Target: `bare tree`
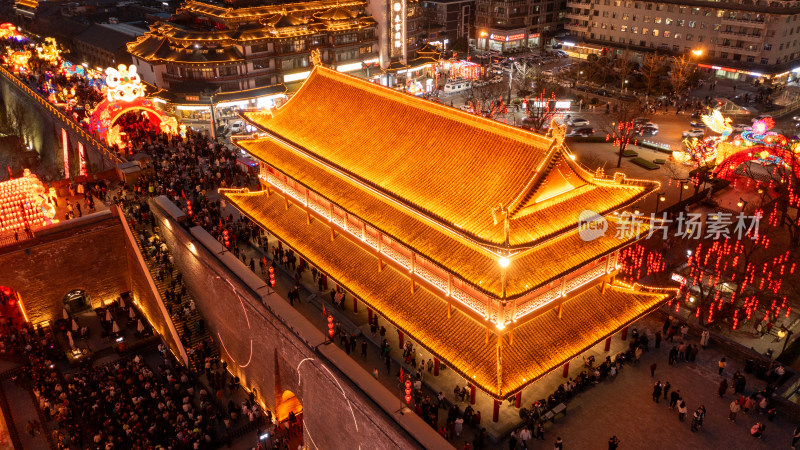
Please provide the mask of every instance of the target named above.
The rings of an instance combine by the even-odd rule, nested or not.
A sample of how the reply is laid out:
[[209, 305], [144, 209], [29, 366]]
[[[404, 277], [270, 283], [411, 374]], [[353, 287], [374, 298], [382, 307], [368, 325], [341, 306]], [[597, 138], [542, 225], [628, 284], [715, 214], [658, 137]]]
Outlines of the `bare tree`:
[[628, 77], [633, 70], [635, 64], [633, 61], [633, 54], [627, 47], [618, 58], [617, 56], [615, 61], [615, 65], [619, 73], [620, 79], [620, 89], [623, 89], [626, 81], [628, 80]]
[[519, 97], [528, 97], [532, 92], [532, 88], [534, 80], [541, 76], [541, 70], [538, 65], [521, 62], [514, 62], [513, 87]]
[[689, 85], [690, 81], [690, 78], [695, 70], [695, 66], [689, 59], [684, 56], [676, 56], [672, 58], [670, 66], [671, 69], [670, 74], [670, 82], [675, 94], [682, 94]]
[[545, 91], [541, 91], [540, 95], [535, 98], [527, 100], [527, 107], [526, 116], [523, 120], [524, 124], [529, 126], [535, 131], [540, 131], [544, 129], [558, 113], [555, 107], [555, 94], [546, 95]]
[[664, 71], [664, 56], [656, 53], [645, 53], [641, 67], [641, 72], [645, 82], [646, 94], [646, 99], [648, 99], [654, 88], [659, 85], [660, 78]]
[[607, 140], [612, 142], [618, 147], [618, 159], [617, 168], [620, 168], [623, 155], [631, 141], [635, 141], [638, 136], [638, 133], [633, 120], [638, 117], [642, 111], [641, 106], [637, 103], [621, 102], [614, 113], [614, 121], [606, 127], [607, 135]]

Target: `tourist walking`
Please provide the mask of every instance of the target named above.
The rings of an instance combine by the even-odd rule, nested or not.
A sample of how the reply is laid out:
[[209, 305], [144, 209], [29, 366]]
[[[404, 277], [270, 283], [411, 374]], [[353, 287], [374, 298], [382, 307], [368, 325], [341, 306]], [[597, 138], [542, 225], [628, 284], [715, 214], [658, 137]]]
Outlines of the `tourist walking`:
[[765, 428], [764, 424], [763, 424], [759, 422], [753, 425], [750, 430], [750, 434], [755, 438], [761, 439]]
[[618, 447], [620, 442], [616, 435], [615, 435], [610, 438], [609, 437], [608, 445], [608, 449], [611, 450], [617, 450]]
[[659, 403], [659, 399], [661, 395], [662, 391], [662, 389], [660, 381], [657, 381], [654, 385], [653, 389], [653, 393], [652, 397], [654, 402]]
[[738, 401], [734, 400], [735, 401], [732, 401], [729, 407], [730, 412], [729, 415], [729, 419], [731, 422], [735, 422], [736, 416], [738, 412], [739, 412], [741, 408]]
[[683, 422], [685, 416], [688, 411], [688, 409], [684, 401], [680, 400], [678, 407], [678, 415], [679, 421]]
[[725, 394], [728, 388], [728, 383], [726, 378], [723, 378], [719, 385], [718, 392], [719, 397], [723, 397]]
[[719, 362], [718, 365], [718, 372], [720, 375], [722, 374], [724, 369], [726, 366], [726, 358], [724, 357], [722, 357]]

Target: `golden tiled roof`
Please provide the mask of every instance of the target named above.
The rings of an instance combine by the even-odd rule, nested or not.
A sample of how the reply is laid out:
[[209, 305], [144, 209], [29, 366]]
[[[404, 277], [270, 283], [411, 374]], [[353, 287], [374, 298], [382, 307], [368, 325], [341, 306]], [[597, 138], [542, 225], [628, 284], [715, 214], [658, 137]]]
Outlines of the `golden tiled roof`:
[[[513, 208], [509, 217], [521, 219], [511, 224], [510, 247], [525, 246], [536, 240], [577, 225], [578, 204], [590, 209], [595, 205], [585, 200], [599, 201], [597, 212], [602, 214], [615, 206], [627, 204], [654, 190], [658, 184], [629, 182], [615, 187], [611, 181], [598, 188], [592, 176], [576, 168], [560, 145], [554, 145], [553, 139], [431, 102], [318, 66], [295, 95], [277, 111], [244, 113], [250, 121], [302, 152], [330, 166], [324, 170], [337, 170], [451, 229], [453, 233], [462, 234], [490, 246], [503, 244], [505, 239], [503, 222], [495, 223], [491, 210], [500, 204]], [[588, 177], [590, 196], [568, 202], [573, 195], [568, 192], [549, 202], [558, 204], [546, 214], [527, 214], [530, 198], [552, 178], [556, 165], [565, 165], [561, 172], [570, 172], [575, 178]], [[573, 215], [564, 215], [559, 212], [568, 207]]]
[[[400, 242], [466, 281], [480, 291], [496, 297], [502, 296], [500, 272], [496, 256], [474, 242], [449, 232], [432, 221], [423, 219], [359, 184], [326, 168], [313, 158], [270, 139], [238, 140], [237, 145], [294, 179]], [[584, 243], [575, 230], [547, 241], [514, 257], [507, 273], [507, 298], [514, 298], [532, 290], [611, 251], [629, 244], [633, 239], [616, 239], [613, 222], [605, 237]], [[602, 188], [593, 187], [603, 200], [612, 196], [604, 195]], [[574, 214], [573, 221], [577, 224], [580, 208]]]
[[457, 311], [448, 319], [448, 304], [424, 288], [411, 293], [407, 276], [389, 267], [379, 272], [376, 258], [342, 235], [331, 242], [328, 225], [316, 219], [307, 225], [304, 210], [294, 206], [284, 211], [284, 200], [279, 194], [250, 193], [240, 194], [226, 193], [225, 197], [234, 205], [348, 290], [377, 311], [463, 376], [494, 397], [500, 399], [508, 397], [553, 369], [576, 356], [611, 333], [650, 311], [666, 298], [666, 294], [653, 294], [610, 287], [602, 294], [599, 287], [592, 287], [565, 301], [560, 320], [555, 313], [547, 312], [513, 329], [513, 344], [508, 335], [499, 337], [492, 335], [487, 341], [486, 326]]

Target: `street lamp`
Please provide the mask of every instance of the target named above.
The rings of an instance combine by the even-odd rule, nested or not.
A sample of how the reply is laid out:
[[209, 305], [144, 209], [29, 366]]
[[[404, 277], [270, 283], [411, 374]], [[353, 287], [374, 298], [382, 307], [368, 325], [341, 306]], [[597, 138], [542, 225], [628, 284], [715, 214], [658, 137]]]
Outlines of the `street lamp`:
[[683, 190], [687, 190], [689, 181], [687, 180], [681, 180], [679, 181], [681, 188], [679, 191], [679, 204], [682, 200]]
[[693, 49], [695, 50], [691, 50], [691, 52], [694, 56], [698, 57], [702, 56], [704, 52], [703, 49]]
[[737, 206], [742, 209], [740, 210], [743, 211], [744, 211], [745, 208], [748, 203], [749, 202], [745, 201], [740, 197], [739, 202], [737, 202]]
[[666, 201], [665, 192], [661, 192], [663, 193], [658, 193], [658, 194], [656, 198], [656, 206], [655, 210], [656, 214], [657, 214], [659, 210], [659, 206], [660, 202]]
[[624, 92], [627, 93], [627, 86], [629, 81], [626, 79], [624, 82]]

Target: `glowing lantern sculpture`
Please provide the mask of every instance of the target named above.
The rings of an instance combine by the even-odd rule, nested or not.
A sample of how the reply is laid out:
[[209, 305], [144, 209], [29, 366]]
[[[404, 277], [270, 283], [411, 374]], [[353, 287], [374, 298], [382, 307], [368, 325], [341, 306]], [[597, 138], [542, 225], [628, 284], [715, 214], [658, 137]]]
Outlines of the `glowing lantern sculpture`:
[[275, 268], [271, 267], [269, 269], [269, 282], [271, 287], [274, 287], [275, 285], [275, 278], [274, 269]]
[[176, 133], [180, 130], [176, 120], [167, 116], [162, 110], [158, 109], [152, 101], [144, 97], [145, 91], [135, 66], [120, 65], [116, 68], [107, 67], [105, 82], [106, 99], [98, 105], [91, 115], [90, 124], [92, 131], [111, 146], [117, 145], [122, 146], [125, 132], [115, 124], [119, 117], [131, 110], [141, 110], [153, 124], [159, 127], [162, 131]]

